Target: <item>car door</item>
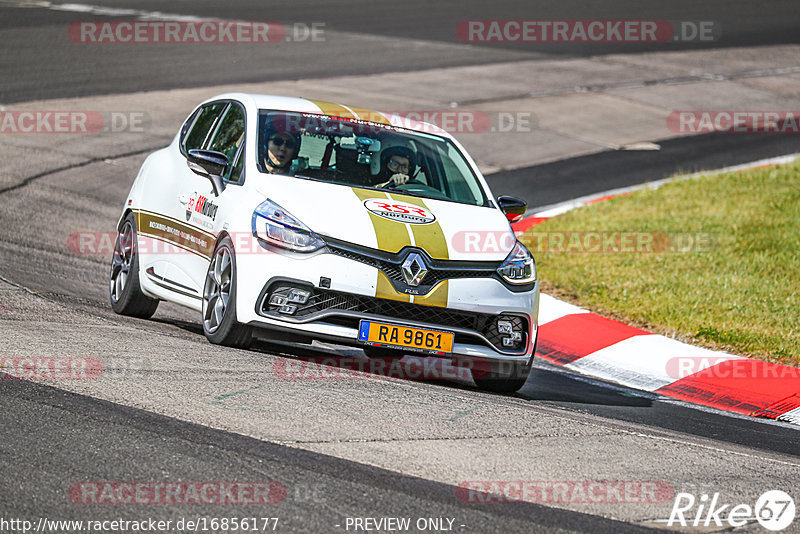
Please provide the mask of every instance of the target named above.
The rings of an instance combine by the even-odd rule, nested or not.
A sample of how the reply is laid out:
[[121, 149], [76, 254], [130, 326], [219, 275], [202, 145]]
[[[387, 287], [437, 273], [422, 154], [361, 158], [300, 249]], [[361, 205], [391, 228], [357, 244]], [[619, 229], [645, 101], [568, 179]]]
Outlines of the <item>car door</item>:
[[[181, 152], [184, 158], [184, 177], [180, 182], [181, 187], [177, 195], [176, 211], [171, 217], [184, 221], [188, 227], [187, 232], [188, 243], [183, 243], [193, 251], [181, 258], [180, 271], [192, 281], [191, 286], [198, 288], [201, 293], [207, 269], [216, 239], [224, 223], [222, 215], [225, 210], [221, 208], [235, 196], [239, 187], [243, 182], [242, 166], [245, 130], [245, 110], [239, 102], [229, 101], [213, 122], [201, 113], [195, 126], [188, 132], [185, 143], [181, 147]], [[209, 179], [192, 171], [188, 164], [188, 151], [195, 148], [215, 151], [225, 155], [230, 162], [223, 177], [226, 188], [217, 196]]]
[[216, 101], [204, 105], [197, 109], [182, 126], [177, 146], [173, 145], [168, 149], [168, 154], [159, 160], [159, 167], [153, 174], [156, 182], [151, 184], [149, 210], [142, 211], [140, 224], [146, 232], [157, 238], [160, 244], [144, 257], [143, 270], [151, 282], [158, 287], [158, 295], [199, 309], [201, 301], [203, 282], [218, 231], [215, 226], [219, 201], [215, 196], [210, 180], [193, 172], [188, 164], [188, 150], [207, 148], [215, 137], [231, 105], [230, 101]]

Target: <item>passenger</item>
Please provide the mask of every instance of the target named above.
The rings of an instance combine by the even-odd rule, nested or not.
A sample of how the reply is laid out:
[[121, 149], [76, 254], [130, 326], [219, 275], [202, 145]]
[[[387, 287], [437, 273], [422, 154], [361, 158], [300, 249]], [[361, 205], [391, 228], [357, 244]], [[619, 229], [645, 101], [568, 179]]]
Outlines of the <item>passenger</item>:
[[378, 183], [373, 184], [374, 187], [382, 187], [402, 185], [406, 183], [410, 180], [410, 176], [416, 167], [414, 152], [408, 148], [401, 146], [393, 146], [383, 150], [380, 157], [381, 161], [380, 171], [374, 178]]
[[264, 166], [268, 172], [276, 174], [291, 174], [290, 170], [292, 162], [298, 154], [301, 142], [301, 138], [299, 134], [293, 134], [283, 131], [274, 131], [270, 133], [265, 150]]

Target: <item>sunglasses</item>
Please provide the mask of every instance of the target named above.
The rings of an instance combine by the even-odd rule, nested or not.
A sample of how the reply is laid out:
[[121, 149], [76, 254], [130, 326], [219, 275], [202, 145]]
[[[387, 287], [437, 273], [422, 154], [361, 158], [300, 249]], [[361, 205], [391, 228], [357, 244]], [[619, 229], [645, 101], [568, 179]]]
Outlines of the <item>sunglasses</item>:
[[277, 147], [281, 147], [285, 144], [287, 148], [291, 149], [295, 148], [296, 144], [293, 139], [287, 139], [280, 137], [274, 137], [269, 139], [269, 142], [273, 144]]
[[387, 167], [391, 170], [396, 172], [402, 170], [408, 172], [410, 166], [406, 163], [402, 163], [392, 158], [387, 163]]

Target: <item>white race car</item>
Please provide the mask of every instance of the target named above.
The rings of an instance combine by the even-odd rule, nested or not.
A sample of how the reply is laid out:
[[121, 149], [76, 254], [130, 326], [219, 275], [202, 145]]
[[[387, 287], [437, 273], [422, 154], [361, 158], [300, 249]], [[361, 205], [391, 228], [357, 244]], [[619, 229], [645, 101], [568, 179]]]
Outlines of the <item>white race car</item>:
[[[363, 348], [368, 356], [385, 358], [413, 354], [471, 362], [473, 378], [479, 387], [495, 391], [516, 391], [526, 380], [536, 344], [539, 290], [534, 259], [513, 233], [509, 222], [522, 216], [526, 202], [508, 196], [495, 199], [474, 162], [455, 139], [437, 127], [392, 114], [297, 98], [227, 93], [202, 103], [187, 119], [171, 144], [146, 158], [126, 200], [120, 221], [110, 275], [110, 300], [116, 313], [149, 318], [163, 299], [200, 311], [205, 335], [213, 343], [246, 348], [253, 337], [307, 343], [315, 339]], [[475, 362], [486, 364], [481, 373]]]

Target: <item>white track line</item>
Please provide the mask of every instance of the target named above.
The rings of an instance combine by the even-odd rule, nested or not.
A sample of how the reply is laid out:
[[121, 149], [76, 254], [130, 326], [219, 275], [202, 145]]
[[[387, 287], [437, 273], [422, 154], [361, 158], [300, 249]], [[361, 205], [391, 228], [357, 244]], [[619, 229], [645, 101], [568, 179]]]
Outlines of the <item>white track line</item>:
[[643, 334], [626, 339], [578, 359], [567, 366], [583, 373], [610, 380], [634, 388], [652, 391], [675, 382], [724, 361], [742, 357], [690, 345], [662, 336], [643, 332]]
[[783, 421], [796, 424], [796, 425], [800, 425], [800, 407], [790, 411], [782, 415], [777, 418], [779, 421]]
[[185, 22], [220, 20], [216, 18], [206, 18], [187, 15], [172, 14], [155, 11], [147, 11], [134, 9], [120, 8], [74, 3], [59, 4], [46, 1], [24, 0], [1, 0], [0, 4], [8, 7], [25, 8], [42, 8], [56, 11], [85, 13], [97, 16], [120, 17], [130, 17], [139, 20], [187, 21]]
[[567, 315], [582, 313], [589, 313], [588, 310], [583, 309], [545, 294], [540, 294], [540, 303], [538, 319], [539, 326], [553, 321]]

